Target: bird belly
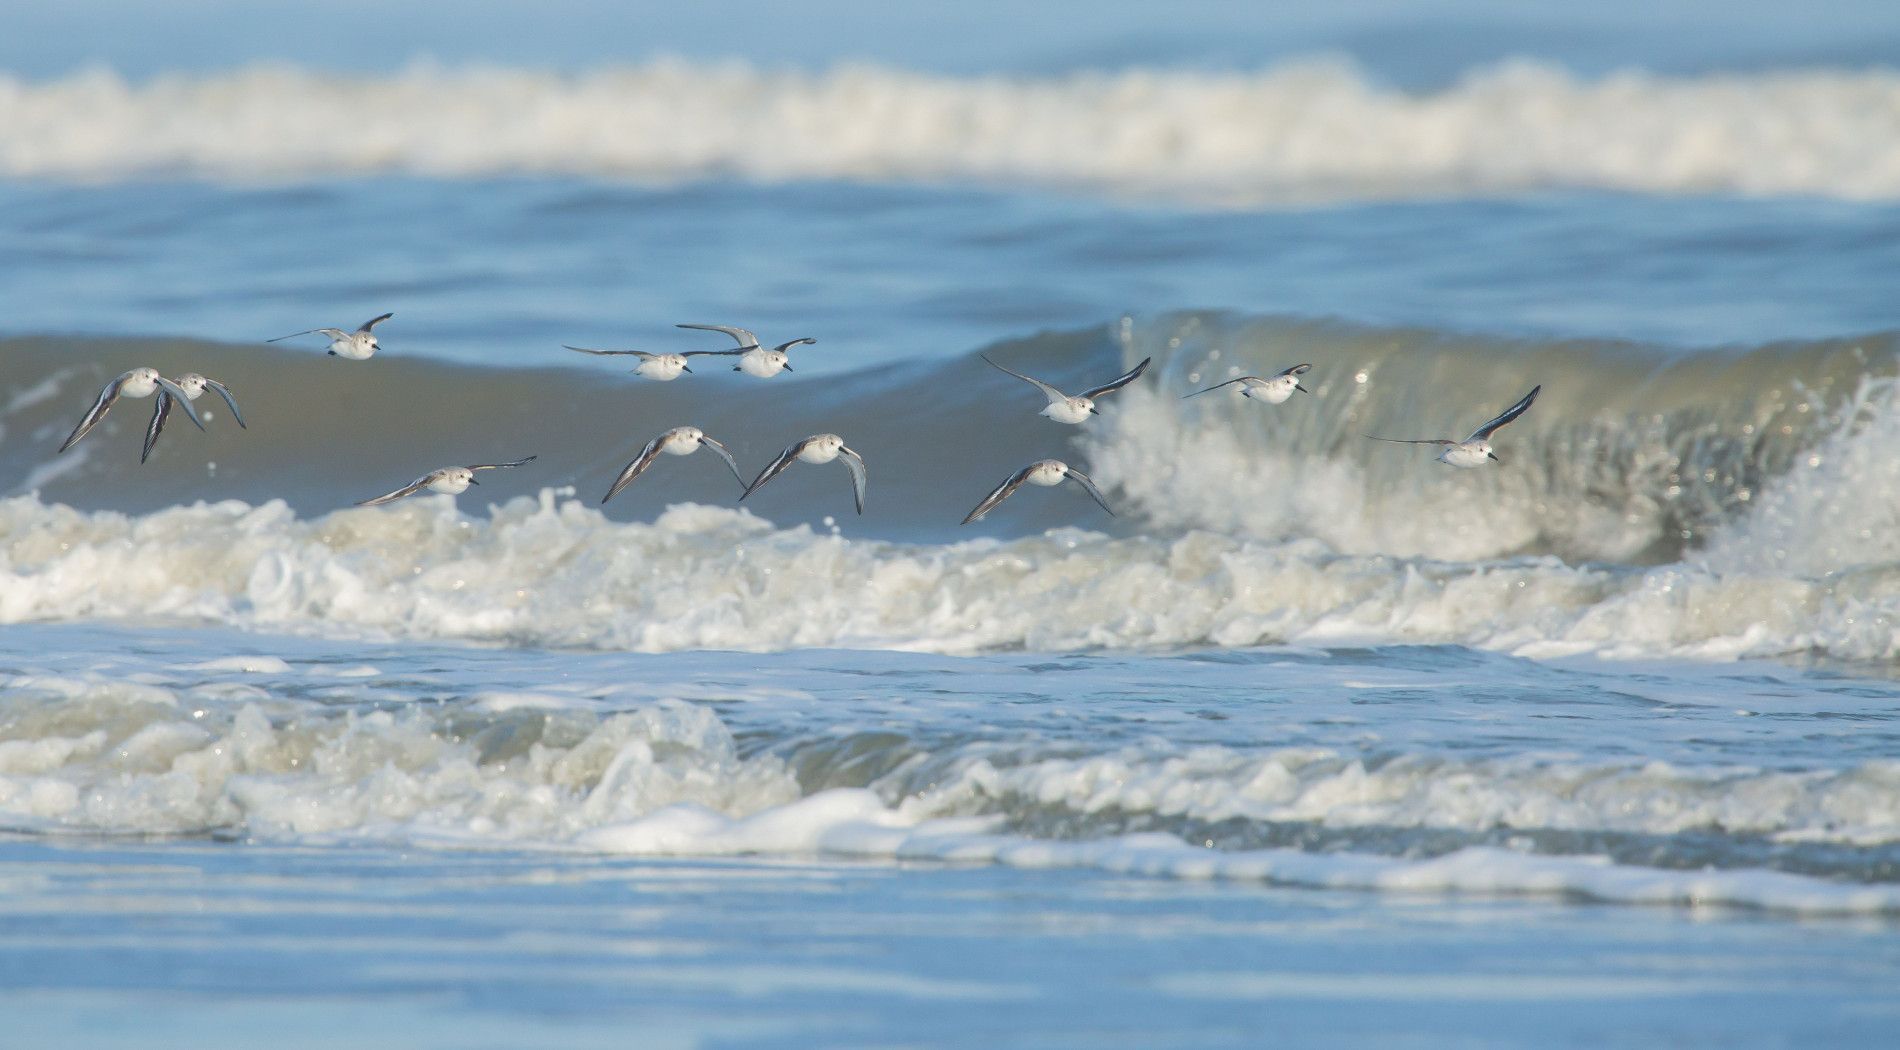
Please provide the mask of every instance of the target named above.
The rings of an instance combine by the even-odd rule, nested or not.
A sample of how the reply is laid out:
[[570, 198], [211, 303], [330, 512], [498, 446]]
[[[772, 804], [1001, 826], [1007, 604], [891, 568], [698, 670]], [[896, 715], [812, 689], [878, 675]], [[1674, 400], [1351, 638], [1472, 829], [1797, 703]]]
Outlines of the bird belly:
[[1086, 409], [1080, 408], [1068, 402], [1057, 402], [1051, 404], [1044, 409], [1041, 414], [1057, 422], [1068, 424], [1078, 424], [1087, 419], [1089, 414]]
[[1459, 445], [1453, 445], [1444, 449], [1439, 458], [1443, 462], [1451, 466], [1468, 469], [1483, 466], [1488, 459], [1484, 454], [1473, 449]]

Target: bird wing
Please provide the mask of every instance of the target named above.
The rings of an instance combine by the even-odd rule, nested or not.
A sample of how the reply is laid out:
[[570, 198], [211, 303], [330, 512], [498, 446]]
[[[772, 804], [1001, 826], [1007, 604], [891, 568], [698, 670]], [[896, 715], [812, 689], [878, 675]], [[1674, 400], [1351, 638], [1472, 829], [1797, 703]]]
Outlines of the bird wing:
[[809, 337], [805, 337], [780, 344], [773, 348], [775, 351], [782, 352], [786, 351], [793, 347], [804, 344], [815, 344], [817, 339]]
[[515, 461], [502, 463], [467, 465], [465, 469], [472, 470], [499, 469], [517, 467], [537, 458], [534, 454]]
[[1024, 467], [1013, 474], [994, 489], [972, 510], [960, 524], [968, 524], [981, 519], [1002, 502], [1008, 498], [1022, 486], [1034, 468], [1033, 464]]
[[1117, 390], [1132, 382], [1142, 374], [1151, 362], [1152, 357], [1144, 359], [1128, 372], [1106, 384], [1084, 391], [1080, 396], [1093, 399]]
[[798, 455], [809, 442], [809, 438], [798, 441], [789, 446], [750, 483], [740, 497], [742, 501], [784, 470]]
[[1395, 439], [1366, 435], [1370, 439], [1393, 443], [1412, 443], [1446, 445], [1451, 445], [1456, 443], [1448, 439]]
[[1528, 409], [1541, 391], [1541, 384], [1539, 384], [1520, 400], [1494, 418], [1475, 430], [1467, 441], [1473, 440], [1488, 439], [1492, 433], [1514, 420]]
[[1073, 468], [1069, 468], [1066, 473], [1067, 477], [1081, 485], [1102, 509], [1115, 517], [1115, 513], [1108, 505], [1102, 493], [1095, 483], [1085, 474]]
[[1310, 363], [1301, 363], [1276, 373], [1276, 377], [1293, 376], [1297, 376], [1302, 375], [1311, 370], [1312, 366]]
[[227, 386], [215, 380], [205, 379], [206, 385], [215, 390], [227, 404], [240, 427], [248, 429], [241, 415], [233, 394]]
[[670, 431], [654, 438], [647, 443], [636, 457], [625, 466], [601, 500], [602, 505], [648, 469], [657, 457]]
[[58, 450], [63, 453], [82, 438], [101, 421], [112, 406], [119, 398], [122, 385], [131, 372], [128, 371], [106, 384], [89, 410]]
[[650, 352], [635, 350], [612, 350], [587, 348], [563, 344], [563, 348], [578, 352], [600, 356], [636, 356], [644, 361], [652, 359], [658, 355]]
[[169, 394], [162, 390], [157, 395], [154, 411], [149, 422], [140, 458], [142, 464], [146, 462], [169, 416], [172, 399]]
[[202, 432], [205, 428], [202, 421], [198, 415], [189, 397], [184, 390], [171, 380], [161, 377], [157, 381], [160, 390], [171, 395], [185, 414]]
[[365, 322], [356, 329], [356, 334], [363, 334], [370, 333], [376, 325], [392, 317], [394, 313], [385, 313], [372, 318]]
[[1228, 386], [1245, 382], [1251, 379], [1255, 379], [1259, 377], [1247, 376], [1241, 376], [1183, 396], [1181, 400], [1207, 393]]
[[1018, 372], [1001, 365], [990, 359], [985, 355], [979, 355], [987, 363], [1038, 388], [1048, 400], [1049, 404], [1057, 404], [1068, 401], [1067, 395], [1051, 385]]
[[846, 445], [840, 448], [840, 454], [851, 474], [857, 513], [863, 515], [865, 494], [867, 482], [867, 469], [862, 457]]
[[358, 502], [356, 506], [374, 506], [384, 504], [411, 495], [429, 483], [434, 476], [433, 472], [421, 477], [398, 489], [374, 498]]
[[734, 339], [740, 352], [759, 348], [760, 343], [756, 335], [745, 329], [731, 326], [702, 324], [676, 324], [678, 328], [714, 331], [723, 333]]
[[272, 343], [309, 334], [324, 334], [335, 340], [348, 338], [351, 333], [335, 328], [320, 328], [292, 333], [288, 335], [265, 340]]
[[744, 488], [745, 482], [739, 472], [734, 458], [726, 446], [714, 439], [702, 433], [700, 440], [702, 446], [708, 448], [725, 461], [735, 477]]

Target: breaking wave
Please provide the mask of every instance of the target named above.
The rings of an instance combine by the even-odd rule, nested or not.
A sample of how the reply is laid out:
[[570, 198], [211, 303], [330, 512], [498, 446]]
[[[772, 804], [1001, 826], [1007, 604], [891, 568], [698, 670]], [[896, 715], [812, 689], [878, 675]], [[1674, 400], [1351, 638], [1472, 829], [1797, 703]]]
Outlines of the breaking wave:
[[1558, 68], [1523, 61], [1475, 73], [1444, 89], [1416, 95], [1385, 88], [1341, 62], [1309, 61], [1238, 75], [1141, 70], [1048, 77], [951, 78], [866, 66], [810, 73], [661, 61], [570, 76], [525, 70], [419, 67], [381, 78], [273, 66], [130, 82], [108, 71], [87, 72], [43, 83], [0, 77], [0, 174], [16, 177], [100, 179], [184, 176], [257, 181], [403, 172], [445, 178], [548, 173], [657, 181], [715, 178], [1009, 183], [1237, 205], [1322, 200], [1504, 195], [1568, 187], [1673, 194], [1813, 195], [1860, 199], [1900, 198], [1900, 73], [1814, 70], [1673, 77], [1631, 72], [1584, 80]]

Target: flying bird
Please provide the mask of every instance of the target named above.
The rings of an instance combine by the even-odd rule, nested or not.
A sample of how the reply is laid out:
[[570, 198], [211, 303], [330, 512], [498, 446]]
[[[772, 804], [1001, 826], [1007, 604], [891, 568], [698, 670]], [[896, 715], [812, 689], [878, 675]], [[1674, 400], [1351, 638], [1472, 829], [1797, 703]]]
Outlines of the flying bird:
[[308, 334], [320, 334], [330, 337], [331, 342], [328, 354], [354, 360], [364, 360], [374, 355], [380, 347], [372, 330], [378, 324], [392, 317], [394, 313], [384, 313], [365, 322], [352, 332], [334, 328], [320, 328], [298, 332], [266, 341], [277, 342]]
[[473, 475], [476, 471], [517, 467], [537, 458], [533, 455], [520, 460], [504, 463], [449, 467], [434, 470], [398, 489], [380, 496], [358, 502], [356, 506], [378, 506], [410, 495], [424, 489], [437, 493], [456, 495], [479, 483]]
[[633, 460], [626, 465], [600, 502], [605, 503], [648, 469], [662, 452], [681, 456], [688, 455], [703, 447], [711, 450], [724, 461], [744, 489], [745, 483], [728, 448], [696, 427], [684, 426], [669, 430], [651, 440]]
[[810, 436], [787, 447], [745, 490], [740, 497], [742, 501], [784, 470], [795, 460], [821, 464], [843, 457], [851, 475], [857, 512], [862, 515], [866, 485], [866, 468], [862, 457], [846, 445], [840, 436], [828, 433]]
[[[208, 389], [215, 389], [231, 410], [236, 421], [241, 428], [247, 428], [231, 391], [223, 384], [196, 373], [186, 373], [172, 381], [184, 394], [188, 403], [194, 401]], [[174, 399], [170, 393], [160, 390], [147, 430], [140, 459], [142, 464], [147, 461], [169, 417]]]
[[1487, 459], [1502, 462], [1494, 453], [1489, 438], [1494, 432], [1516, 419], [1528, 409], [1541, 391], [1541, 383], [1512, 406], [1478, 428], [1463, 442], [1447, 439], [1397, 439], [1374, 437], [1374, 440], [1401, 443], [1435, 444], [1443, 446], [1436, 459], [1449, 465], [1462, 468], [1474, 468], [1484, 465]]
[[1115, 515], [1097, 486], [1088, 476], [1059, 460], [1045, 459], [1026, 466], [1014, 473], [981, 501], [960, 524], [969, 524], [979, 520], [1012, 495], [1025, 483], [1041, 486], [1055, 486], [1066, 480], [1072, 480], [1082, 487], [1105, 512]]
[[1238, 377], [1183, 396], [1184, 400], [1239, 383], [1241, 395], [1251, 399], [1259, 399], [1271, 404], [1280, 404], [1289, 399], [1295, 390], [1312, 393], [1300, 383], [1298, 378], [1313, 367], [1308, 363], [1301, 363], [1266, 378], [1251, 375]]
[[756, 335], [748, 330], [732, 326], [701, 324], [677, 324], [678, 328], [722, 332], [735, 340], [737, 348], [732, 350], [703, 352], [727, 356], [739, 355], [739, 363], [732, 369], [760, 378], [770, 378], [782, 371], [793, 371], [789, 363], [788, 349], [799, 345], [816, 343], [815, 338], [801, 338], [780, 344], [770, 349], [765, 349]]
[[1051, 385], [1005, 367], [980, 354], [985, 362], [1038, 388], [1048, 400], [1048, 405], [1039, 413], [1055, 421], [1070, 424], [1079, 424], [1096, 412], [1095, 400], [1132, 382], [1144, 372], [1152, 359], [1145, 358], [1131, 370], [1106, 384], [1091, 388], [1078, 395], [1070, 397]]
[[173, 381], [163, 378], [155, 368], [139, 367], [125, 372], [104, 386], [92, 406], [57, 451], [63, 453], [88, 434], [105, 416], [120, 397], [143, 398], [161, 391], [180, 400], [188, 417], [202, 430], [204, 424], [190, 404], [190, 396]]
[[674, 380], [683, 373], [692, 373], [687, 361], [690, 357], [728, 355], [730, 351], [689, 351], [677, 353], [657, 353], [635, 350], [616, 350], [594, 349], [562, 344], [565, 349], [598, 356], [634, 356], [640, 359], [640, 364], [630, 371], [644, 378], [662, 382]]

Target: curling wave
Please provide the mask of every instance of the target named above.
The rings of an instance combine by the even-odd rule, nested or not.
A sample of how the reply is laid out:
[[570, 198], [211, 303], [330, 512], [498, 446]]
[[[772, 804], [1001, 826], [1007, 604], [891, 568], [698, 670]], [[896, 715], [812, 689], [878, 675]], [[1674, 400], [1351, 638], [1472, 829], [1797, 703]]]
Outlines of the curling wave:
[[16, 177], [108, 179], [180, 175], [246, 181], [402, 172], [447, 178], [546, 173], [667, 181], [719, 178], [1012, 183], [1241, 205], [1296, 201], [1498, 195], [1562, 188], [1884, 199], [1900, 198], [1900, 73], [1822, 71], [1669, 77], [1633, 72], [1588, 81], [1551, 66], [1520, 62], [1476, 73], [1441, 91], [1412, 95], [1384, 88], [1339, 62], [1305, 61], [1247, 75], [1135, 70], [1044, 78], [948, 78], [865, 66], [806, 73], [662, 61], [569, 77], [525, 70], [416, 68], [381, 79], [276, 66], [130, 82], [102, 70], [42, 83], [0, 77], [0, 174]]

